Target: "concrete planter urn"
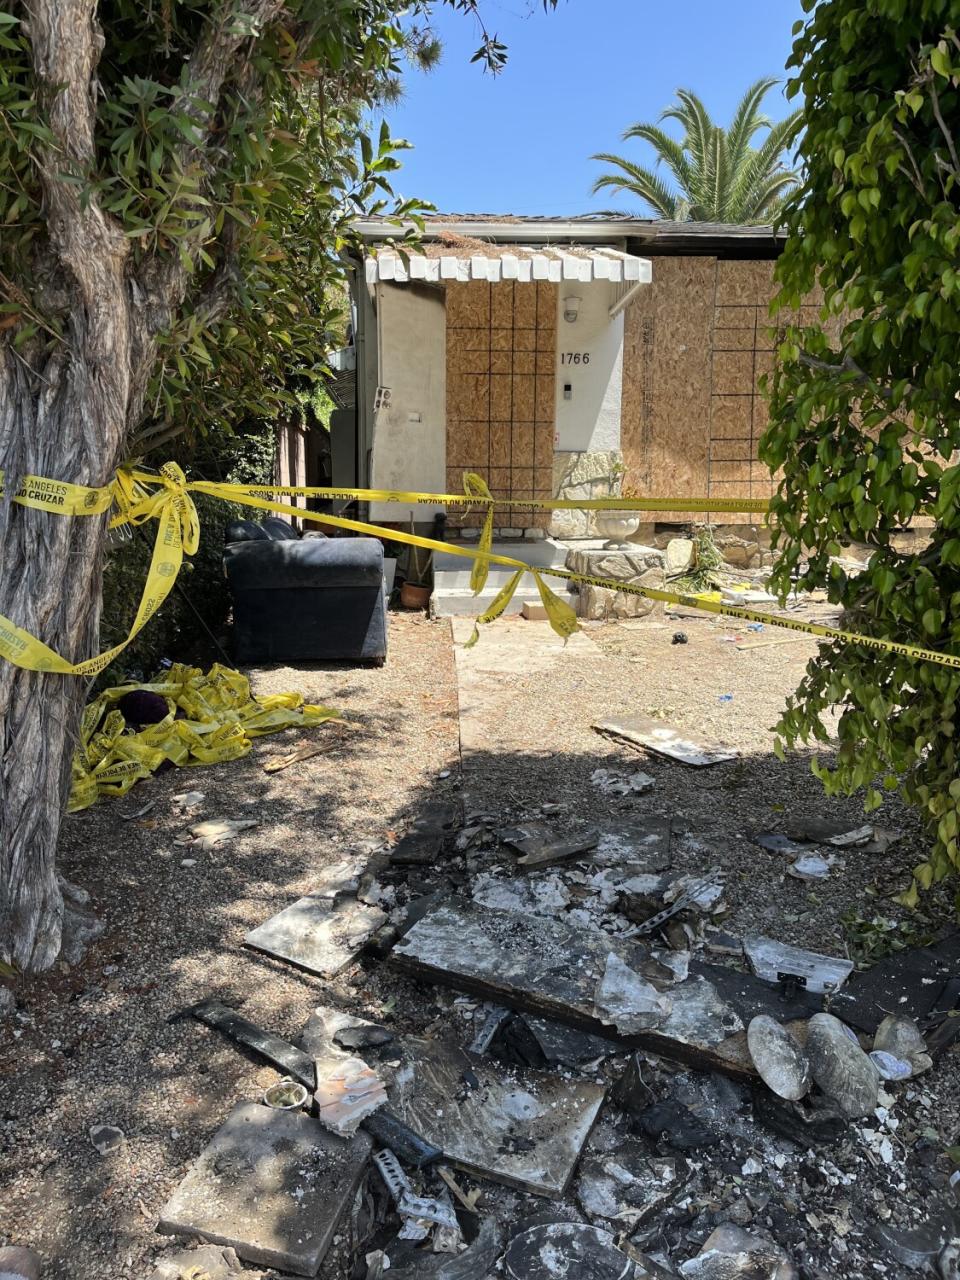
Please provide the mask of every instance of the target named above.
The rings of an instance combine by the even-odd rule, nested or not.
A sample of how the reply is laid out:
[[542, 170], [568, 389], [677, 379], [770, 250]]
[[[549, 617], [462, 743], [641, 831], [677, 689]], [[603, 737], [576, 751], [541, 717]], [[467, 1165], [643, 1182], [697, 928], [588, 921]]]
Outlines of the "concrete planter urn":
[[610, 510], [598, 510], [595, 515], [596, 526], [601, 536], [607, 539], [604, 549], [614, 549], [627, 545], [629, 537], [638, 531], [641, 522], [639, 514], [632, 514], [624, 511]]

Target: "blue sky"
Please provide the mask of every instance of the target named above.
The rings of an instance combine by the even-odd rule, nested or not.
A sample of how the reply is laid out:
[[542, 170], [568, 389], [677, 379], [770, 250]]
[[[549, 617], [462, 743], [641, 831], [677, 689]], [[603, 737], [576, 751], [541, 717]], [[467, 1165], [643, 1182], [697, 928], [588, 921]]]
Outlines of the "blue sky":
[[[430, 74], [408, 73], [404, 100], [388, 114], [392, 132], [414, 143], [394, 186], [405, 195], [431, 200], [441, 211], [568, 215], [611, 207], [639, 213], [626, 198], [589, 190], [601, 167], [588, 156], [597, 151], [615, 151], [649, 163], [650, 155], [645, 143], [621, 143], [621, 133], [631, 122], [655, 120], [680, 86], [697, 91], [718, 123], [727, 123], [744, 88], [762, 75], [782, 75], [791, 44], [791, 26], [802, 14], [799, 0], [590, 0], [563, 0], [551, 15], [525, 0], [484, 0], [487, 24], [510, 48], [505, 71], [495, 79], [468, 60], [480, 41], [474, 24], [463, 16], [438, 8], [434, 27], [446, 47], [441, 65]], [[776, 89], [767, 98], [767, 114], [780, 118], [790, 107]]]

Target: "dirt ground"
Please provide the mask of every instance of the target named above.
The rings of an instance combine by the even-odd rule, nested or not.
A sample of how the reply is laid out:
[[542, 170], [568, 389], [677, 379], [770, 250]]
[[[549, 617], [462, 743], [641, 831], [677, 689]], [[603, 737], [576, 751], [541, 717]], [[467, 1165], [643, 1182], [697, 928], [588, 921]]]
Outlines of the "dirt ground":
[[[731, 934], [764, 933], [838, 956], [851, 944], [847, 912], [907, 919], [888, 899], [925, 851], [916, 817], [890, 798], [872, 820], [903, 835], [886, 854], [845, 853], [845, 867], [814, 886], [786, 876], [784, 856], [759, 849], [748, 837], [799, 814], [860, 816], [857, 799], [827, 802], [802, 752], [781, 763], [773, 754], [770, 728], [816, 647], [812, 639], [739, 651], [729, 638], [739, 632], [722, 622], [700, 618], [590, 627], [580, 649], [560, 650], [529, 672], [490, 660], [482, 697], [468, 707], [470, 748], [461, 760], [457, 678], [450, 624], [391, 614], [389, 660], [382, 669], [319, 665], [251, 672], [256, 693], [296, 688], [310, 700], [337, 706], [352, 725], [336, 750], [268, 776], [262, 761], [305, 736], [293, 731], [259, 740], [243, 761], [159, 776], [65, 821], [61, 854], [62, 874], [87, 889], [106, 928], [79, 965], [16, 986], [17, 1013], [0, 1026], [0, 1242], [32, 1246], [46, 1258], [45, 1280], [145, 1279], [165, 1244], [153, 1231], [160, 1209], [235, 1102], [258, 1099], [277, 1073], [248, 1059], [223, 1038], [177, 1013], [211, 994], [238, 1006], [246, 1018], [292, 1040], [321, 1001], [417, 1033], [471, 1035], [469, 1003], [401, 978], [382, 960], [363, 958], [328, 983], [242, 947], [243, 934], [311, 887], [318, 870], [351, 854], [367, 855], [394, 842], [428, 801], [464, 796], [464, 809], [503, 824], [551, 805], [555, 823], [668, 816], [673, 820], [672, 864], [678, 873], [721, 867], [731, 910], [723, 925]], [[944, 1183], [944, 1149], [957, 1142], [960, 1053], [954, 1050], [898, 1100], [895, 1162], [876, 1156], [862, 1133], [816, 1168], [761, 1141], [697, 1156], [698, 1182], [646, 1246], [677, 1265], [737, 1203], [739, 1220], [767, 1230], [792, 1253], [805, 1280], [863, 1274], [898, 1276], [904, 1272], [869, 1236], [864, 1217], [910, 1221]], [[739, 749], [739, 760], [707, 770], [690, 769], [597, 734], [593, 722], [615, 714], [651, 714]], [[199, 818], [253, 818], [258, 826], [206, 854], [174, 843]], [[590, 781], [600, 767], [649, 772], [656, 786], [642, 797], [610, 798]], [[440, 874], [461, 885], [480, 863], [468, 853], [438, 867], [404, 872], [401, 898], [435, 886]], [[320, 1274], [330, 1280], [362, 1275], [345, 1226]], [[517, 1220], [544, 1210], [544, 1202], [484, 1185], [490, 1203]], [[923, 929], [946, 930], [955, 922], [946, 890], [925, 900]], [[96, 1123], [119, 1126], [126, 1142], [104, 1157], [93, 1148], [87, 1132]], [[772, 1162], [752, 1185], [740, 1172], [745, 1148]], [[591, 1141], [600, 1152], [616, 1142], [616, 1115], [606, 1115]], [[193, 788], [205, 794], [200, 808], [183, 814], [172, 798]], [[500, 643], [526, 626], [527, 645], [539, 625], [505, 619]], [[670, 642], [682, 628], [688, 644]]]

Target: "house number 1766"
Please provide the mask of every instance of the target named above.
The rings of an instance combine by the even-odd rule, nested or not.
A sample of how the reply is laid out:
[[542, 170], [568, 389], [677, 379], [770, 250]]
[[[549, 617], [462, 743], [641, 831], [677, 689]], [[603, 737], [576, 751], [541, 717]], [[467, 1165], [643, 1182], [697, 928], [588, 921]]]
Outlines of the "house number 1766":
[[561, 365], [570, 365], [589, 364], [590, 360], [590, 352], [565, 352], [561, 354]]

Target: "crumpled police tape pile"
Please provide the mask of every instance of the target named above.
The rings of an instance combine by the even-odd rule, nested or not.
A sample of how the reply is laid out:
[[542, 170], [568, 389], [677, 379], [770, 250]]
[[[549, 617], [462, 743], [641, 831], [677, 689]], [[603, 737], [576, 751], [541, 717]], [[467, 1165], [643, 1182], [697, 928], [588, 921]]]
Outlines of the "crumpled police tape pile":
[[[154, 548], [139, 608], [127, 638], [112, 648], [80, 663], [71, 663], [29, 632], [0, 615], [0, 657], [32, 671], [91, 676], [103, 671], [143, 628], [169, 595], [186, 555], [196, 552], [201, 529], [191, 493], [202, 493], [248, 507], [293, 516], [315, 523], [472, 559], [471, 585], [476, 594], [483, 590], [491, 563], [515, 570], [487, 610], [475, 620], [481, 626], [502, 616], [525, 573], [534, 578], [552, 628], [566, 638], [579, 627], [574, 610], [545, 583], [546, 576], [597, 586], [708, 612], [800, 631], [819, 637], [960, 669], [960, 656], [806, 621], [800, 621], [710, 599], [586, 575], [559, 568], [534, 568], [519, 560], [492, 552], [494, 508], [644, 511], [767, 513], [766, 501], [738, 498], [622, 498], [519, 500], [493, 498], [480, 475], [465, 473], [463, 494], [441, 494], [406, 491], [293, 486], [252, 486], [188, 480], [179, 466], [169, 462], [155, 472], [136, 467], [122, 467], [111, 484], [95, 489], [34, 476], [24, 477], [11, 500], [24, 506], [68, 516], [96, 516], [114, 508], [110, 528], [158, 521]], [[453, 507], [487, 512], [479, 541], [473, 547], [448, 543], [331, 514], [304, 510], [282, 500], [299, 497]]]
[[[84, 708], [78, 745], [73, 756], [68, 813], [87, 808], [103, 795], [123, 795], [139, 780], [149, 776], [166, 763], [177, 766], [219, 763], [240, 758], [250, 750], [253, 738], [293, 727], [312, 727], [340, 716], [333, 708], [307, 704], [298, 693], [281, 693], [254, 699], [245, 675], [216, 663], [208, 672], [175, 663], [159, 681], [107, 688]], [[153, 696], [144, 711], [144, 694]], [[143, 727], [141, 717], [156, 721]]]

